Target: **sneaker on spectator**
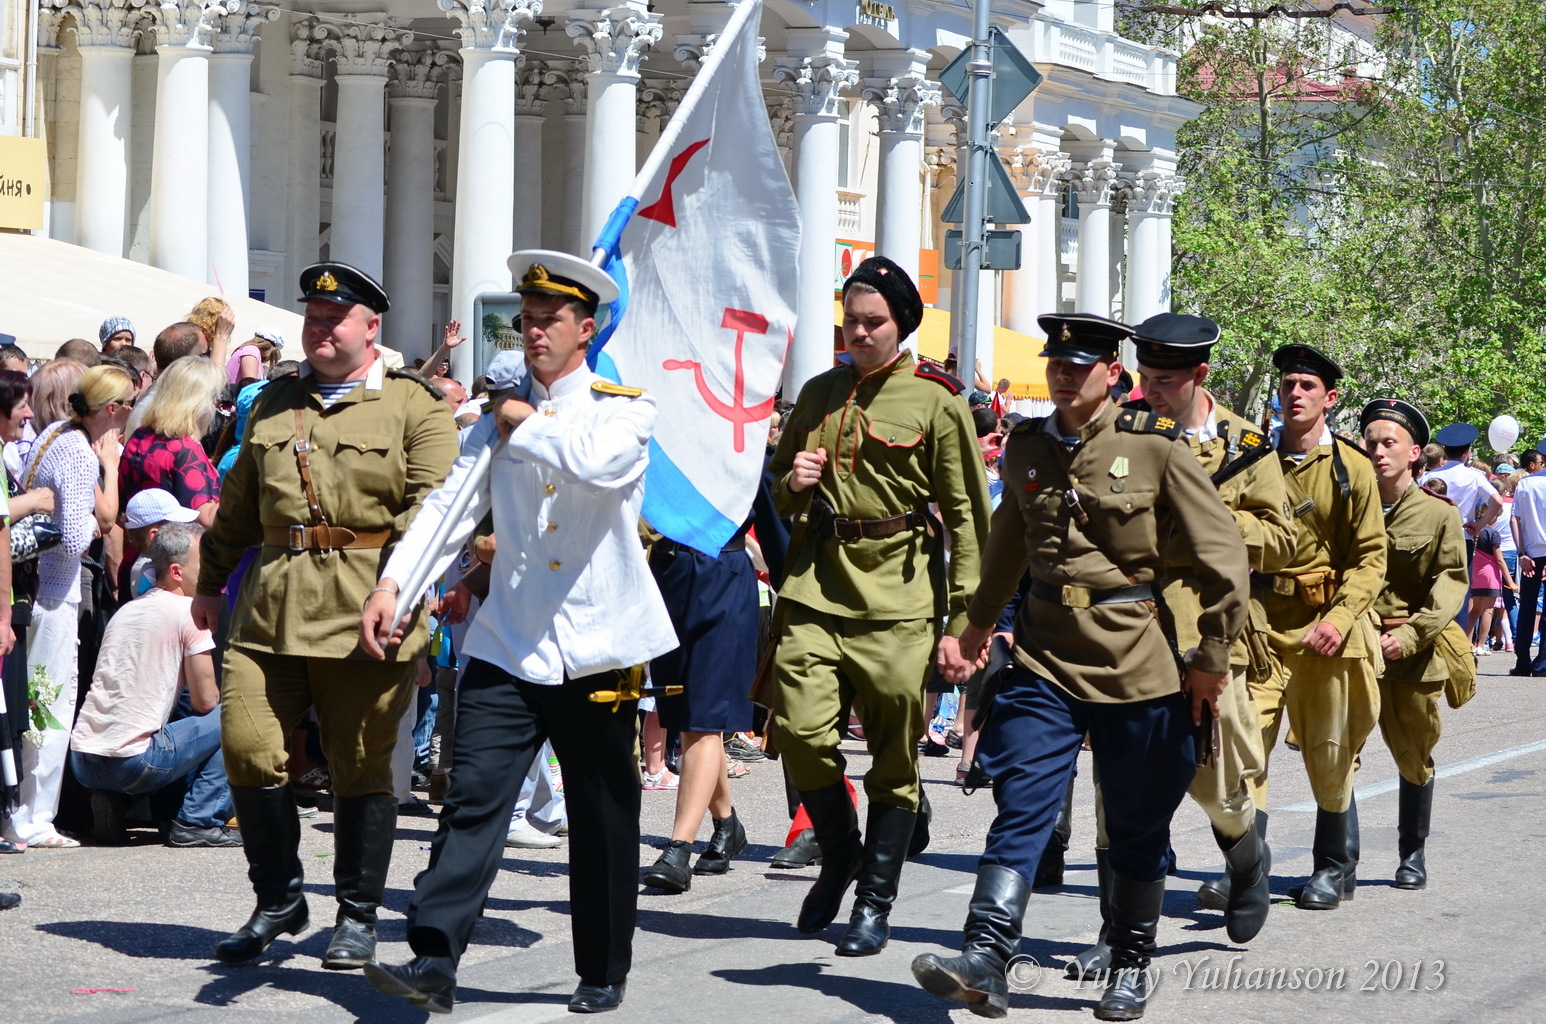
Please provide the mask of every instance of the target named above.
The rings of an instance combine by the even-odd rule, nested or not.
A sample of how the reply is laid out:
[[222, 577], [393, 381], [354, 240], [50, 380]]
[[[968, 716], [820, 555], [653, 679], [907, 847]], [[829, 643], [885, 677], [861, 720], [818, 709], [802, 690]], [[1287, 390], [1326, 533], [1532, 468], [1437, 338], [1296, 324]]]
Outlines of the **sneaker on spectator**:
[[766, 759], [766, 755], [759, 745], [752, 742], [741, 734], [737, 733], [724, 745], [726, 756], [734, 760], [754, 762]]
[[645, 771], [642, 775], [642, 790], [676, 790], [678, 786], [678, 777], [668, 768], [663, 768], [661, 772], [655, 775]]
[[242, 846], [240, 831], [225, 825], [205, 826], [190, 825], [174, 818], [170, 826], [166, 842], [167, 846], [183, 848], [221, 848]]
[[529, 849], [552, 849], [563, 845], [563, 840], [557, 836], [547, 834], [536, 828], [527, 821], [523, 820], [508, 832], [505, 845], [509, 847]]

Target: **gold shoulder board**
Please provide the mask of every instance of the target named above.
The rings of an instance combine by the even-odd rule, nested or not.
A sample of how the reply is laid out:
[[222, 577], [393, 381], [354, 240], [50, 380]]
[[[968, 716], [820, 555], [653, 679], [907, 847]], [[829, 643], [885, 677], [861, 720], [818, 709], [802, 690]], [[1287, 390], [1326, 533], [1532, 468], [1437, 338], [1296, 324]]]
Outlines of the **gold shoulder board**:
[[630, 387], [604, 380], [599, 380], [592, 383], [592, 391], [602, 394], [635, 398], [645, 394], [644, 389]]

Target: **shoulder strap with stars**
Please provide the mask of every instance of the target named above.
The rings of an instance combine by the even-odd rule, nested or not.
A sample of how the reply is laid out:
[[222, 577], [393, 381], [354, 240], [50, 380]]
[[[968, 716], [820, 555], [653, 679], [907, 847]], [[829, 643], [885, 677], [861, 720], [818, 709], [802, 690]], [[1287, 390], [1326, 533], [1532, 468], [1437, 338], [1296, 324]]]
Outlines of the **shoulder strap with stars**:
[[1179, 422], [1172, 417], [1159, 415], [1153, 412], [1124, 407], [1117, 415], [1115, 425], [1118, 430], [1136, 433], [1150, 433], [1159, 434], [1173, 440], [1181, 436], [1182, 428]]

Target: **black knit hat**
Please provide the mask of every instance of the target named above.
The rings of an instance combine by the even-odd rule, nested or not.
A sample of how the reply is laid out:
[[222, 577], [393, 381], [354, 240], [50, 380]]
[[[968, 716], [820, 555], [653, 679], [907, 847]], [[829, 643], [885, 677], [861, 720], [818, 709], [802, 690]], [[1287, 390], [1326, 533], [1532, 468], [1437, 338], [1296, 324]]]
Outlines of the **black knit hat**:
[[904, 340], [916, 331], [923, 317], [924, 304], [914, 282], [903, 268], [886, 257], [874, 256], [863, 261], [845, 281], [843, 287], [844, 297], [853, 284], [863, 284], [872, 287], [884, 298], [899, 329], [899, 340]]

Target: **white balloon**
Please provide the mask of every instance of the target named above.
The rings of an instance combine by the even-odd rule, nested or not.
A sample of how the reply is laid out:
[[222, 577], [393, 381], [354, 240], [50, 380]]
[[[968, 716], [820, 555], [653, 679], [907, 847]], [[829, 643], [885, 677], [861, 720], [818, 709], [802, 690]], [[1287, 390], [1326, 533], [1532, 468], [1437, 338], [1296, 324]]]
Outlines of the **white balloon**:
[[1520, 425], [1513, 415], [1503, 414], [1494, 418], [1488, 426], [1488, 440], [1494, 451], [1501, 453], [1509, 451], [1520, 434]]

